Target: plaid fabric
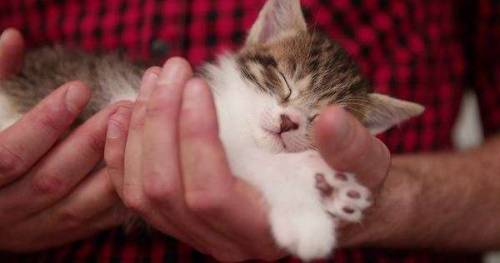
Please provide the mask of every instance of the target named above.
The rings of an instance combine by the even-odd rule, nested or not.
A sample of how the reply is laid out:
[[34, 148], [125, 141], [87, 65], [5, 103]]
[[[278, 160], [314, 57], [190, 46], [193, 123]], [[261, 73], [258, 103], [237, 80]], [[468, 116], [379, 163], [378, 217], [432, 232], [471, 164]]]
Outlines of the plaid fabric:
[[[493, 0], [465, 1], [446, 0], [434, 1], [406, 0], [303, 0], [306, 16], [313, 27], [329, 33], [344, 46], [359, 64], [377, 91], [421, 103], [427, 108], [424, 115], [380, 136], [394, 153], [443, 150], [451, 147], [451, 131], [455, 122], [465, 87], [472, 86], [478, 93], [486, 135], [498, 132], [500, 128], [500, 24], [500, 2]], [[0, 30], [12, 25], [22, 30], [30, 46], [54, 43], [76, 46], [89, 50], [121, 50], [132, 58], [160, 62], [169, 56], [177, 55], [185, 57], [196, 66], [223, 50], [236, 48], [244, 42], [245, 33], [252, 24], [265, 0], [102, 0], [1, 0], [0, 5]], [[158, 235], [152, 237], [126, 236], [118, 229], [102, 232], [95, 237], [56, 249], [22, 257], [3, 254], [4, 262], [17, 259], [53, 262], [163, 262], [214, 261], [167, 237]], [[342, 250], [335, 254], [334, 262], [480, 262], [478, 255], [450, 255], [424, 251], [396, 251], [365, 249], [361, 250]], [[297, 259], [285, 259], [284, 262], [293, 262]]]

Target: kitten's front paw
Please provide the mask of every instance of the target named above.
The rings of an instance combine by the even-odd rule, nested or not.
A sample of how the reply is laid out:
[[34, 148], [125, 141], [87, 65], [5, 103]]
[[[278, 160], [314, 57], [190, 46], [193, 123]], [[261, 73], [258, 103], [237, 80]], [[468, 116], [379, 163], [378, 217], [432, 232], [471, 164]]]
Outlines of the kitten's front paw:
[[352, 174], [337, 172], [319, 172], [315, 174], [316, 186], [320, 193], [324, 209], [334, 216], [340, 219], [351, 222], [358, 222], [362, 219], [363, 210], [370, 206], [370, 193], [368, 189], [358, 183]]

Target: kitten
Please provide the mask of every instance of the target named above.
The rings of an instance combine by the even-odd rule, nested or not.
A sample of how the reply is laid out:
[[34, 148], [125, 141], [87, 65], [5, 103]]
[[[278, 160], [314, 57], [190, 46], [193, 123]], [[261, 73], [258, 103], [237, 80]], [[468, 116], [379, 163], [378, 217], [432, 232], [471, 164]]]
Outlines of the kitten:
[[[353, 114], [375, 135], [409, 118], [421, 114], [424, 108], [417, 104], [370, 92], [370, 87], [361, 75], [353, 61], [339, 45], [321, 33], [308, 31], [299, 0], [268, 0], [250, 31], [244, 47], [238, 52], [221, 55], [215, 64], [203, 66], [202, 71], [214, 94], [220, 126], [220, 134], [234, 175], [242, 178], [259, 189], [267, 201], [272, 233], [278, 245], [305, 260], [327, 257], [336, 244], [335, 228], [340, 221], [359, 222], [365, 209], [370, 206], [370, 191], [357, 182], [354, 175], [334, 171], [322, 160], [311, 139], [314, 120], [326, 106], [334, 104], [342, 106]], [[134, 99], [144, 70], [116, 56], [110, 55], [99, 57], [61, 48], [42, 48], [28, 54], [21, 74], [0, 83], [0, 127], [4, 128], [15, 121], [55, 88], [67, 81], [80, 79], [93, 89], [93, 99], [79, 120], [84, 120], [108, 104], [123, 99]]]

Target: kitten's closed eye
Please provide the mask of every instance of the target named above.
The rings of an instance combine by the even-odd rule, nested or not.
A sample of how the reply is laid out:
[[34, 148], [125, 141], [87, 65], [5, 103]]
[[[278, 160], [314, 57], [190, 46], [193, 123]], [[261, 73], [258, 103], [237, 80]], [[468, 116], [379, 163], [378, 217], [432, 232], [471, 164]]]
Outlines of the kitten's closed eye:
[[308, 118], [309, 123], [313, 123], [320, 115], [321, 114], [314, 114], [314, 115]]
[[288, 93], [283, 100], [283, 102], [287, 102], [290, 98], [292, 95], [293, 90], [292, 90], [288, 81], [284, 74], [280, 71], [278, 71], [278, 72], [282, 78], [282, 79], [285, 83], [286, 85], [287, 90], [288, 88]]

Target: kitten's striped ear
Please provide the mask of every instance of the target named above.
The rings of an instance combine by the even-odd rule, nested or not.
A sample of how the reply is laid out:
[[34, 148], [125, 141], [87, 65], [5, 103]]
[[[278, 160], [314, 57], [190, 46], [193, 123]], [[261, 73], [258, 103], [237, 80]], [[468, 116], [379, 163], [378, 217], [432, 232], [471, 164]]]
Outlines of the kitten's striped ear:
[[307, 30], [307, 26], [300, 5], [300, 0], [268, 0], [251, 29], [245, 44], [265, 44], [287, 33], [294, 33]]
[[368, 110], [362, 122], [367, 129], [373, 134], [379, 134], [400, 123], [423, 113], [424, 107], [419, 104], [390, 97], [382, 94], [373, 93], [368, 95], [370, 100]]

